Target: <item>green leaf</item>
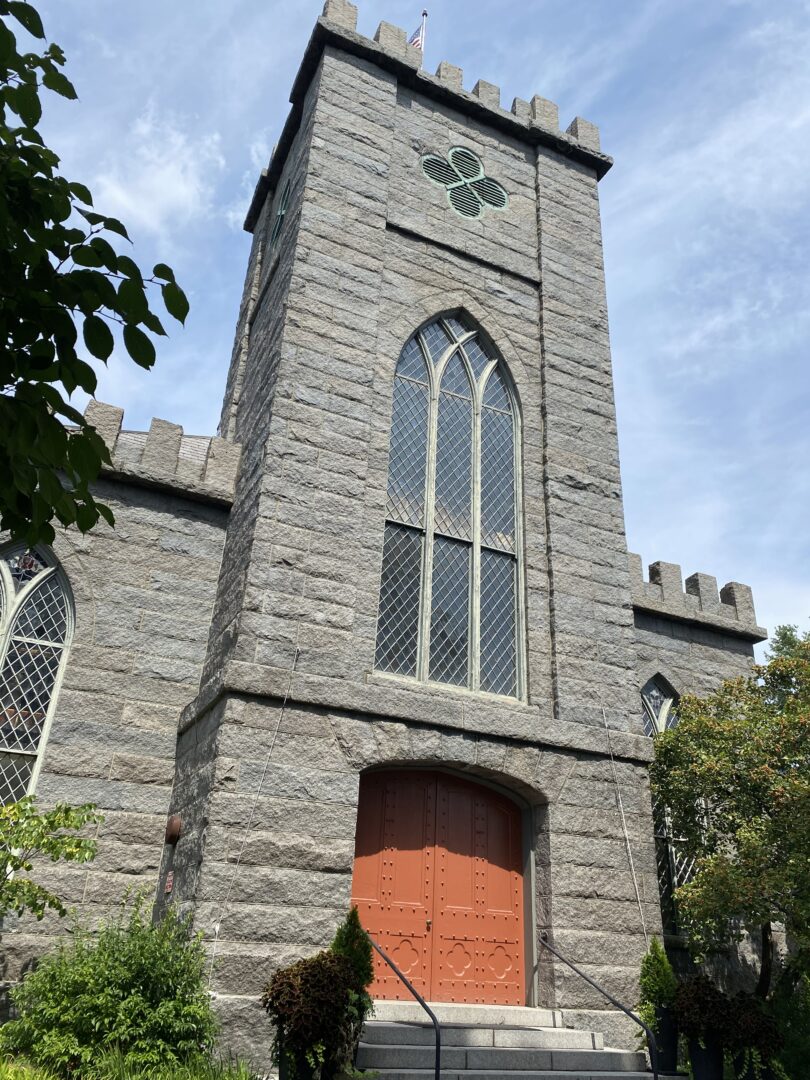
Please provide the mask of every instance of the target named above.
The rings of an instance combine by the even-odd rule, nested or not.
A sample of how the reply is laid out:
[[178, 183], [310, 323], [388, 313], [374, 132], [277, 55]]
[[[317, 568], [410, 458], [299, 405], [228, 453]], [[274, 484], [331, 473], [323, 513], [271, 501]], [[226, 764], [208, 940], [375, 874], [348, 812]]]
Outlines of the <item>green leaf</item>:
[[69, 100], [76, 100], [78, 96], [76, 91], [70, 80], [62, 73], [54, 69], [50, 69], [45, 72], [42, 79], [42, 84], [47, 88], [65, 98]]
[[45, 34], [42, 22], [38, 13], [31, 5], [20, 0], [9, 0], [8, 5], [8, 11], [33, 36], [40, 39], [44, 38]]
[[114, 348], [114, 339], [111, 331], [105, 320], [97, 315], [91, 315], [85, 318], [83, 326], [83, 335], [85, 344], [91, 354], [98, 359], [106, 362]]
[[40, 120], [42, 112], [36, 85], [25, 83], [14, 87], [7, 88], [6, 97], [12, 108], [28, 127], [33, 128]]
[[118, 300], [117, 307], [120, 313], [127, 322], [141, 322], [148, 309], [147, 300], [142, 286], [128, 277], [119, 283], [117, 295]]
[[128, 240], [130, 239], [127, 231], [124, 225], [116, 218], [105, 216], [103, 220], [104, 227], [108, 230], [117, 234]]
[[130, 356], [136, 364], [147, 369], [152, 367], [156, 358], [156, 354], [154, 345], [147, 335], [136, 326], [127, 323], [123, 331], [124, 342]]
[[96, 503], [96, 507], [101, 517], [113, 528], [115, 524], [115, 519], [112, 510], [107, 505], [100, 503]]
[[118, 256], [107, 240], [100, 236], [93, 236], [89, 242], [90, 246], [98, 251], [105, 266], [113, 273], [117, 272], [118, 268]]
[[173, 283], [175, 280], [175, 276], [173, 270], [167, 265], [163, 263], [159, 263], [154, 266], [153, 271], [154, 277], [160, 280]]
[[167, 336], [166, 331], [157, 315], [155, 315], [151, 310], [146, 313], [141, 321], [151, 332], [161, 336]]
[[189, 311], [189, 304], [184, 292], [176, 283], [171, 282], [161, 287], [163, 299], [167, 312], [183, 325]]
[[86, 245], [82, 245], [72, 248], [71, 255], [74, 263], [78, 266], [93, 268], [97, 268], [103, 265], [102, 259], [100, 253], [92, 247]]
[[69, 182], [69, 190], [79, 199], [88, 206], [93, 206], [93, 201], [92, 196], [88, 188], [83, 184], [76, 182]]
[[140, 269], [132, 259], [125, 255], [121, 255], [118, 259], [118, 265], [119, 271], [137, 283], [138, 285], [143, 286], [143, 278]]
[[14, 34], [4, 23], [0, 22], [0, 65], [7, 68], [9, 64], [16, 52], [16, 40]]

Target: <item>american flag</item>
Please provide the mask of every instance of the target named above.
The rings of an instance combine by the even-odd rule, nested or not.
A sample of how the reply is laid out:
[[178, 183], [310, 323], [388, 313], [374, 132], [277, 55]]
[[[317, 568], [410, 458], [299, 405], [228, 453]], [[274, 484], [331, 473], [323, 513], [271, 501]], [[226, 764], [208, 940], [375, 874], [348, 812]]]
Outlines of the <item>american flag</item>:
[[417, 48], [423, 51], [423, 24], [420, 24], [419, 28], [413, 33], [408, 42], [409, 45]]

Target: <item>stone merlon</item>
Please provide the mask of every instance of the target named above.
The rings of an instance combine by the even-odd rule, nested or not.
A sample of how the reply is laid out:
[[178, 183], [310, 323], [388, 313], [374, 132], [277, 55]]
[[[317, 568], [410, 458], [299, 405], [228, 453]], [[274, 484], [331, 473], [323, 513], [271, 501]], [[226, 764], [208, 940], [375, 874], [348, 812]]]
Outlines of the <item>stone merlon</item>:
[[208, 501], [227, 506], [232, 503], [242, 447], [232, 442], [216, 437], [185, 435], [182, 427], [161, 419], [153, 419], [148, 432], [122, 430], [123, 409], [91, 399], [85, 410], [85, 418], [103, 438], [112, 459], [112, 465], [103, 469], [104, 473], [121, 477], [146, 486], [175, 490], [197, 501]]
[[726, 583], [719, 591], [716, 579], [708, 574], [694, 573], [683, 582], [681, 567], [677, 564], [658, 561], [649, 565], [649, 580], [644, 580], [641, 557], [630, 553], [629, 560], [633, 607], [637, 609], [666, 616], [679, 621], [708, 626], [753, 642], [766, 640], [768, 631], [757, 624], [751, 587], [735, 582]]
[[528, 103], [517, 97], [509, 110], [502, 107], [500, 86], [478, 79], [471, 92], [463, 90], [463, 71], [446, 61], [440, 61], [435, 76], [421, 70], [422, 52], [407, 44], [408, 37], [405, 30], [385, 22], [380, 24], [372, 40], [356, 32], [357, 8], [346, 0], [326, 0], [322, 17], [318, 19], [305, 53], [290, 96], [292, 108], [268, 167], [261, 173], [245, 222], [245, 230], [252, 231], [267, 197], [274, 191], [300, 122], [305, 95], [325, 48], [331, 46], [360, 57], [395, 75], [398, 82], [436, 101], [534, 146], [547, 146], [591, 168], [600, 179], [612, 165], [612, 159], [601, 152], [598, 127], [577, 116], [564, 132], [560, 129], [557, 105], [537, 95]]

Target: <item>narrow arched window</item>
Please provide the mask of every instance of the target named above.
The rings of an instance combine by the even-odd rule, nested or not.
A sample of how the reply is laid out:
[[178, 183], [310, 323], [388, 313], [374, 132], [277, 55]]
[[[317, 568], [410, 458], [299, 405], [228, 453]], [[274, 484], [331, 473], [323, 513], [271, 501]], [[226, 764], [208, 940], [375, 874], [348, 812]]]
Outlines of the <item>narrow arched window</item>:
[[672, 727], [677, 723], [676, 702], [676, 694], [668, 684], [659, 676], [654, 676], [644, 686], [641, 692], [643, 711], [643, 720], [645, 733], [651, 737]]
[[432, 321], [405, 344], [396, 367], [390, 440], [386, 518], [375, 665], [380, 670], [514, 697], [520, 693], [519, 604], [520, 539], [517, 519], [519, 471], [518, 411], [506, 367], [476, 331], [456, 316]]
[[55, 703], [56, 691], [72, 629], [72, 611], [65, 579], [53, 556], [39, 549], [30, 551], [21, 546], [8, 548], [0, 554], [0, 803], [7, 804], [32, 793], [36, 782], [37, 764], [44, 748], [48, 725]]
[[[668, 809], [660, 800], [654, 799], [652, 805], [654, 833], [659, 891], [662, 915], [662, 922], [665, 932], [674, 934], [679, 932], [678, 912], [674, 890], [690, 881], [694, 873], [694, 859], [685, 853], [681, 839], [673, 833]], [[644, 686], [641, 692], [645, 733], [652, 737], [677, 725], [677, 694], [661, 676], [654, 676]]]

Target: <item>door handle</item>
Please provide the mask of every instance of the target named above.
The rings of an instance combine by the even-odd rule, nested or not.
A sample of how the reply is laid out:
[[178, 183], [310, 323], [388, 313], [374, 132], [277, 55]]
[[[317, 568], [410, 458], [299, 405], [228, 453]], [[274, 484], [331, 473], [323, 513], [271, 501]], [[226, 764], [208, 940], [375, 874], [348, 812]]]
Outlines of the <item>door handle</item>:
[[426, 923], [426, 931], [430, 931], [432, 927], [432, 919], [427, 918]]

